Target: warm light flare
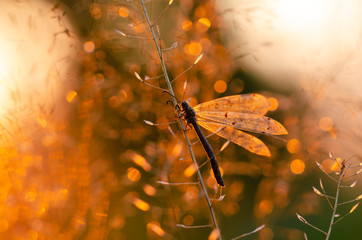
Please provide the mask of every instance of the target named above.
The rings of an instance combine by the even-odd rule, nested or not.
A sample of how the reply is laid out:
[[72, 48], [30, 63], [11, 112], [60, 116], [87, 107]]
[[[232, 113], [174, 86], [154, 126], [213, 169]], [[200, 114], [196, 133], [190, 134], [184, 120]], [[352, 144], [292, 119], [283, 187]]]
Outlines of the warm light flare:
[[320, 25], [326, 23], [326, 18], [331, 12], [331, 8], [333, 4], [328, 0], [306, 0], [302, 1], [296, 0], [280, 0], [275, 3], [275, 11], [278, 17], [277, 24], [284, 26], [288, 28], [296, 28], [300, 29], [305, 28], [306, 30], [316, 25]]
[[9, 49], [9, 43], [8, 43], [4, 40], [2, 36], [0, 36], [0, 88], [0, 115], [6, 107], [8, 99], [7, 98], [7, 83], [8, 85], [11, 80], [10, 79], [10, 75], [13, 67], [12, 64], [12, 60], [11, 56], [13, 56], [13, 54]]
[[226, 91], [227, 87], [227, 85], [225, 81], [223, 80], [219, 80], [214, 83], [214, 88], [216, 92], [220, 93], [224, 93]]
[[127, 172], [128, 179], [132, 181], [133, 182], [134, 182], [138, 181], [141, 177], [141, 176], [140, 172], [136, 169], [132, 167], [128, 169]]
[[133, 204], [139, 209], [143, 211], [148, 211], [150, 209], [150, 205], [146, 202], [138, 198], [134, 198], [133, 200]]
[[152, 231], [157, 234], [157, 235], [162, 237], [163, 236], [166, 234], [164, 230], [163, 230], [159, 224], [160, 223], [155, 222], [151, 222], [147, 224], [147, 229], [151, 230]]
[[300, 174], [304, 172], [305, 168], [305, 164], [302, 160], [298, 159], [293, 160], [290, 164], [290, 167], [291, 171], [295, 174]]
[[326, 117], [322, 117], [319, 121], [319, 128], [324, 131], [330, 131], [330, 130], [333, 126], [333, 121], [330, 117], [324, 116]]
[[184, 174], [186, 177], [191, 177], [196, 171], [197, 170], [194, 164], [191, 164], [190, 166], [185, 169]]
[[77, 95], [77, 92], [75, 91], [69, 91], [66, 96], [66, 98], [67, 102], [71, 103]]
[[129, 9], [126, 7], [120, 7], [118, 11], [119, 15], [124, 18], [128, 17], [129, 15]]
[[94, 42], [90, 41], [86, 41], [83, 46], [84, 50], [88, 53], [92, 53], [95, 49], [95, 46]]
[[208, 30], [210, 28], [211, 24], [209, 19], [205, 18], [200, 18], [197, 22], [196, 27], [199, 32], [204, 32]]
[[208, 240], [214, 240], [218, 239], [219, 235], [219, 233], [215, 228], [210, 234], [208, 238]]
[[[40, 129], [50, 125], [37, 117], [41, 116], [51, 116], [58, 114], [60, 121], [66, 120], [61, 114], [66, 114], [67, 110], [64, 104], [64, 97], [67, 91], [75, 82], [75, 78], [77, 74], [74, 70], [75, 64], [75, 58], [80, 48], [79, 42], [75, 37], [71, 37], [73, 31], [67, 16], [62, 16], [61, 25], [56, 17], [56, 9], [52, 13], [50, 4], [38, 0], [31, 8], [25, 0], [15, 6], [11, 1], [0, 1], [0, 21], [2, 25], [0, 36], [0, 123], [1, 129], [0, 146], [8, 145], [30, 136], [34, 137], [34, 132], [38, 133]], [[38, 14], [43, 11], [51, 11], [44, 14]], [[51, 120], [59, 120], [54, 118]]]
[[297, 139], [292, 139], [288, 141], [287, 146], [287, 150], [291, 153], [298, 153], [300, 151], [301, 147], [301, 142]]
[[258, 211], [259, 211], [261, 215], [266, 215], [270, 214], [273, 210], [273, 206], [274, 207], [272, 202], [268, 200], [264, 200], [260, 202], [258, 207]]
[[190, 20], [186, 19], [182, 24], [182, 26], [183, 30], [187, 31], [191, 29], [192, 27], [192, 22]]
[[136, 153], [135, 152], [132, 158], [133, 162], [141, 167], [146, 171], [150, 171], [151, 170], [151, 166], [144, 157]]
[[202, 47], [200, 43], [193, 41], [191, 41], [191, 43], [185, 45], [184, 50], [185, 54], [190, 55], [198, 56], [199, 55], [202, 53]]
[[341, 162], [343, 161], [339, 156], [331, 167], [330, 169], [333, 171], [338, 171], [340, 168]]
[[146, 194], [150, 196], [154, 196], [156, 193], [156, 189], [152, 186], [148, 184], [145, 184], [143, 188], [143, 189]]
[[277, 99], [272, 97], [271, 97], [267, 99], [270, 105], [269, 111], [275, 111], [278, 107], [279, 103]]

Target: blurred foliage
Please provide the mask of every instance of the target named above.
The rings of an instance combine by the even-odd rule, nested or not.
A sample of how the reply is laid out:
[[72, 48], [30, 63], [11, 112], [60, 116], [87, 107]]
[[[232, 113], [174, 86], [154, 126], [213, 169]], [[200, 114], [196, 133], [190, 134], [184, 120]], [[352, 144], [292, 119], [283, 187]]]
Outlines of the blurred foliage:
[[[192, 164], [182, 143], [183, 139], [179, 127], [172, 127], [177, 137], [172, 136], [165, 125], [157, 127], [146, 125], [143, 120], [161, 123], [176, 119], [174, 109], [167, 102], [169, 96], [138, 81], [134, 74], [134, 70], [144, 76], [154, 77], [162, 74], [154, 42], [144, 39], [126, 38], [116, 33], [116, 29], [133, 36], [150, 37], [139, 1], [85, 0], [73, 1], [63, 0], [68, 7], [63, 16], [70, 16], [79, 31], [70, 35], [78, 36], [84, 50], [79, 56], [81, 60], [79, 83], [80, 87], [68, 96], [74, 107], [70, 117], [51, 140], [34, 144], [30, 152], [25, 144], [19, 147], [1, 149], [1, 175], [2, 179], [0, 233], [1, 239], [208, 239], [211, 229], [179, 229], [175, 224], [196, 225], [210, 224], [210, 218], [206, 203], [197, 186], [174, 187], [161, 185], [155, 181], [180, 182], [196, 181], [196, 176], [186, 177], [184, 171]], [[284, 141], [262, 136], [273, 154], [271, 158], [256, 156], [232, 144], [218, 156], [223, 171], [226, 187], [222, 191], [226, 196], [223, 201], [213, 202], [223, 237], [228, 239], [250, 231], [263, 223], [268, 226], [260, 232], [244, 239], [303, 239], [303, 231], [307, 232], [310, 239], [320, 239], [321, 235], [301, 224], [296, 217], [296, 211], [315, 223], [320, 222], [325, 229], [328, 225], [328, 205], [319, 203], [319, 197], [311, 191], [311, 185], [315, 185], [320, 175], [313, 173], [314, 161], [329, 156], [319, 146], [315, 123], [310, 123], [305, 113], [307, 104], [296, 95], [282, 95], [276, 91], [272, 92], [251, 76], [237, 69], [223, 44], [223, 37], [219, 31], [223, 24], [211, 1], [180, 0], [175, 2], [157, 23], [163, 48], [171, 47], [177, 40], [177, 48], [163, 52], [170, 76], [176, 77], [191, 65], [202, 51], [205, 55], [201, 62], [181, 76], [174, 84], [178, 98], [191, 98], [191, 105], [222, 96], [250, 92], [259, 92], [278, 101], [279, 109], [268, 115], [283, 123], [290, 133], [288, 147]], [[169, 1], [153, 1], [146, 3], [152, 19], [157, 19]], [[208, 164], [201, 168], [212, 198], [219, 198]], [[358, 213], [336, 227], [336, 240], [339, 232], [352, 237], [354, 233], [343, 230], [355, 228], [347, 222], [358, 222]], [[200, 145], [195, 145], [196, 156], [200, 164], [207, 159]], [[223, 141], [213, 135], [209, 140], [215, 149], [221, 148]], [[150, 83], [165, 88], [165, 81], [161, 78]], [[333, 128], [327, 127], [321, 134], [333, 134]], [[188, 86], [184, 95], [183, 84], [187, 78]], [[298, 141], [303, 137], [310, 141]], [[220, 79], [219, 85], [213, 85]]]

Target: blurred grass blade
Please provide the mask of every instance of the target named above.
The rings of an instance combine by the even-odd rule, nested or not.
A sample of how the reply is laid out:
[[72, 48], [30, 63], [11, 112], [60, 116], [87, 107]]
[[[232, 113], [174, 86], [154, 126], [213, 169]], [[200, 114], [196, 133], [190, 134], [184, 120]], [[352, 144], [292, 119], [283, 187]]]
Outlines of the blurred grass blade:
[[262, 225], [260, 226], [254, 230], [248, 233], [246, 233], [232, 239], [233, 240], [241, 239], [242, 238], [257, 232], [261, 230], [266, 226], [264, 225]]

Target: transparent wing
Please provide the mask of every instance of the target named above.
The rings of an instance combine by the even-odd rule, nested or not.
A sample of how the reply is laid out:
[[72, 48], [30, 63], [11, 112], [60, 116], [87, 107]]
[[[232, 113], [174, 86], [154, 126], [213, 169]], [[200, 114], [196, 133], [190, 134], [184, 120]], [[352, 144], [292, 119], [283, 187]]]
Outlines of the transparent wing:
[[258, 115], [265, 115], [270, 107], [269, 103], [265, 97], [259, 94], [244, 94], [240, 95], [234, 95], [220, 98], [199, 104], [193, 108], [197, 112], [207, 111], [211, 109], [217, 111], [221, 111], [228, 112], [226, 111], [235, 112], [246, 113]]
[[245, 113], [234, 112], [226, 111], [199, 111], [201, 112], [196, 112], [198, 117], [199, 121], [203, 121], [201, 118], [215, 122], [224, 124], [231, 127], [252, 132], [261, 133], [266, 133], [274, 135], [282, 135], [287, 134], [287, 130], [278, 122], [269, 117]]
[[271, 155], [269, 150], [265, 144], [262, 141], [255, 137], [249, 134], [239, 130], [227, 126], [223, 127], [223, 124], [214, 123], [202, 121], [199, 121], [198, 124], [211, 132], [216, 132], [216, 134], [224, 138], [229, 140], [251, 152], [260, 155], [269, 157]]

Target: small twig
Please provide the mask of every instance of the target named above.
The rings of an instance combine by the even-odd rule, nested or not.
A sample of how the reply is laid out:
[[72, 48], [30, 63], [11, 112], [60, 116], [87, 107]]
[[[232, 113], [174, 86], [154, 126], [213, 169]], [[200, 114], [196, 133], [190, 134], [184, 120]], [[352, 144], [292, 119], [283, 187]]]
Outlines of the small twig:
[[148, 37], [136, 36], [127, 34], [119, 30], [115, 29], [114, 28], [115, 32], [116, 32], [122, 36], [124, 37], [131, 38], [139, 39], [148, 40], [152, 40], [152, 38]]
[[316, 163], [320, 170], [324, 173], [331, 179], [335, 182], [337, 183], [338, 181], [328, 174], [324, 169], [320, 163], [316, 161]]
[[352, 184], [348, 185], [341, 185], [341, 188], [351, 188], [355, 187], [355, 186], [357, 183], [357, 181], [354, 181]]
[[317, 195], [328, 198], [335, 199], [335, 197], [324, 194], [320, 192], [317, 188], [313, 187], [313, 190]]
[[344, 177], [349, 167], [350, 166], [345, 167], [345, 165], [342, 165], [341, 172], [340, 170], [340, 175], [337, 188], [335, 200], [334, 207], [332, 213], [330, 224], [328, 230], [327, 237], [326, 235], [326, 240], [328, 240], [331, 234], [332, 228], [334, 224], [334, 221], [338, 205], [339, 194], [341, 189], [341, 184]]
[[196, 228], [207, 228], [215, 226], [211, 224], [206, 225], [202, 225], [190, 226], [182, 224], [177, 224], [176, 226], [178, 227], [191, 229]]
[[[324, 193], [322, 194], [326, 194], [326, 192], [321, 179], [319, 179], [320, 184], [322, 192]], [[333, 208], [333, 206], [331, 202], [327, 196], [326, 199], [328, 203], [331, 208], [332, 210]]]
[[304, 239], [307, 240], [308, 240], [307, 234], [304, 232], [303, 236], [304, 234]]
[[358, 207], [359, 203], [358, 203], [354, 205], [349, 212], [342, 217], [338, 219], [338, 220], [333, 223], [333, 225], [340, 221], [350, 214]]
[[172, 83], [185, 73], [190, 70], [190, 69], [202, 59], [203, 55], [203, 53], [201, 53], [196, 59], [192, 65], [191, 65], [185, 70], [180, 74], [174, 78], [171, 82]]
[[265, 225], [261, 225], [261, 226], [257, 228], [252, 231], [241, 235], [232, 239], [233, 240], [241, 239], [242, 238], [257, 232], [261, 230], [265, 227]]
[[158, 79], [164, 76], [164, 74], [159, 75], [154, 77], [150, 77], [146, 76], [145, 77], [144, 81], [150, 81], [148, 80]]
[[360, 174], [362, 171], [362, 169], [359, 170], [355, 173], [344, 178], [345, 179], [349, 179], [347, 178], [353, 177]]
[[147, 80], [146, 79], [142, 79], [140, 75], [135, 71], [134, 70], [134, 74], [137, 79], [146, 85], [147, 85], [156, 89], [160, 89], [159, 90], [167, 92], [168, 90], [161, 88], [147, 82], [146, 82]]
[[323, 234], [327, 235], [327, 233], [311, 224], [305, 220], [302, 216], [297, 213], [296, 214], [297, 216], [300, 221], [309, 226], [321, 232], [321, 233], [325, 233]]
[[362, 199], [362, 194], [360, 195], [356, 198], [352, 200], [340, 203], [337, 205], [342, 205], [348, 203], [355, 202], [353, 201], [358, 201]]
[[153, 27], [161, 18], [167, 11], [169, 7], [170, 7], [174, 0], [170, 0], [167, 6], [159, 16], [152, 24]]
[[158, 183], [164, 185], [172, 185], [176, 186], [185, 185], [197, 185], [201, 183], [199, 182], [193, 182], [177, 183], [171, 183], [163, 181], [155, 181]]
[[165, 122], [161, 123], [154, 123], [148, 120], [144, 120], [144, 122], [148, 125], [153, 126], [157, 126], [168, 125], [178, 123], [178, 121]]
[[176, 48], [178, 44], [177, 42], [174, 42], [171, 47], [161, 49], [163, 50], [161, 51], [166, 51], [171, 50]]

